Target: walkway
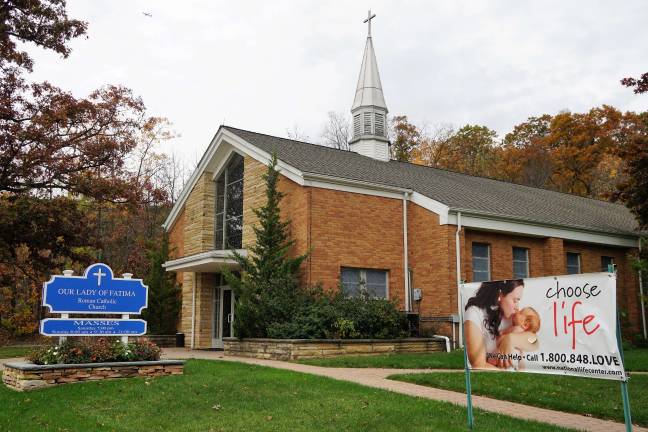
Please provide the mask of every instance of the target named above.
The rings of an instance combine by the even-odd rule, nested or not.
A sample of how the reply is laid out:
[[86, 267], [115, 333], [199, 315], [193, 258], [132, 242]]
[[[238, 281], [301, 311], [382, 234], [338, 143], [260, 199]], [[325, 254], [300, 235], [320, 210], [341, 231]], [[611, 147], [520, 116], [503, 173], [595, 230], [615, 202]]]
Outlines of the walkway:
[[[387, 380], [387, 376], [400, 373], [430, 373], [430, 369], [388, 369], [366, 368], [330, 368], [306, 365], [288, 362], [224, 356], [222, 352], [169, 348], [164, 350], [164, 358], [186, 359], [190, 358], [234, 361], [318, 375], [340, 380], [350, 381], [363, 385], [387, 390], [412, 396], [426, 398], [465, 406], [467, 396], [463, 393], [433, 388], [397, 381]], [[600, 432], [625, 432], [625, 425], [620, 423], [546, 409], [479, 396], [473, 396], [473, 404], [475, 408], [495, 412], [517, 418], [553, 424], [573, 429]], [[633, 426], [633, 432], [648, 432], [648, 428]]]

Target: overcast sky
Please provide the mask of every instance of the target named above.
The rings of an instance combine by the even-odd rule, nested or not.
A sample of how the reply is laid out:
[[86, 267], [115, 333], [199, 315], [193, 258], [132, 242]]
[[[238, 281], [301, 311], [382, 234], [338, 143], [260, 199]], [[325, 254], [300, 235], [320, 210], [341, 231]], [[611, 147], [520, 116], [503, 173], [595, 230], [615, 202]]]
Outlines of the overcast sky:
[[618, 83], [621, 78], [648, 72], [648, 1], [642, 0], [617, 2], [603, 1], [364, 1], [152, 1], [100, 1], [68, 0], [69, 16], [89, 22], [88, 38], [73, 41], [71, 57], [64, 60], [52, 54], [33, 49], [36, 64], [33, 80], [48, 80], [80, 97], [105, 84], [123, 84], [142, 97], [151, 115], [167, 117], [181, 136], [162, 149], [180, 154], [190, 163], [201, 156], [220, 124], [281, 136], [296, 128], [313, 141], [318, 141], [327, 111], [350, 112], [367, 32], [365, 20], [369, 7], [377, 16], [372, 22], [373, 38], [386, 101], [391, 115], [408, 115], [416, 124], [482, 124], [494, 129], [502, 136], [528, 117], [565, 110], [580, 111], [608, 103], [622, 110], [648, 110], [648, 96], [638, 96]]

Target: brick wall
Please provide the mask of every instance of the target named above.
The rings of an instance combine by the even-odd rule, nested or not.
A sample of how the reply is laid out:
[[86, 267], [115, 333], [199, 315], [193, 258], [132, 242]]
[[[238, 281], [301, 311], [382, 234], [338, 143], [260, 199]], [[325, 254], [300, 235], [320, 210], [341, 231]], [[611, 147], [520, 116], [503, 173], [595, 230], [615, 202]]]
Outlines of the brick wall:
[[341, 267], [349, 267], [384, 270], [388, 271], [389, 296], [403, 306], [404, 275], [403, 270], [403, 231], [402, 200], [316, 188], [311, 188], [308, 198], [311, 210], [310, 235], [312, 252], [309, 264], [310, 281], [315, 282], [322, 282], [325, 288], [336, 289], [339, 283]]
[[446, 316], [456, 312], [457, 307], [456, 284], [456, 271], [454, 226], [440, 225], [438, 216], [415, 204], [408, 202], [408, 234], [409, 266], [412, 271], [412, 289], [417, 288], [422, 289], [422, 299], [419, 304], [414, 303], [413, 308], [414, 312], [419, 312], [421, 316]]

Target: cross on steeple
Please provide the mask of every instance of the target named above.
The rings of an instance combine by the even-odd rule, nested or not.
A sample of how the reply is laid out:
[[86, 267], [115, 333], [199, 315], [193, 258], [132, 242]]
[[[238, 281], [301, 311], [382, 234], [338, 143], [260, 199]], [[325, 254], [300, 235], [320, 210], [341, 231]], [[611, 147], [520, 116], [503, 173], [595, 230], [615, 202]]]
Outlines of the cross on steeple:
[[363, 21], [364, 23], [368, 23], [368, 37], [371, 37], [371, 20], [377, 16], [374, 13], [372, 16], [370, 9], [368, 12], [368, 18]]

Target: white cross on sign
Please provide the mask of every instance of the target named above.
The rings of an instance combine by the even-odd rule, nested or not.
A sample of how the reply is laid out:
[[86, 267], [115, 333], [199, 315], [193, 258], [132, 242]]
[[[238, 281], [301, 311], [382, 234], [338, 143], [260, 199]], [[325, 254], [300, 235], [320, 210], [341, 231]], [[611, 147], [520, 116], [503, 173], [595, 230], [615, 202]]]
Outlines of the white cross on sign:
[[98, 277], [98, 286], [102, 285], [101, 284], [101, 279], [102, 277], [108, 275], [104, 273], [102, 273], [101, 268], [98, 271], [98, 272], [91, 274]]
[[368, 18], [362, 22], [367, 23], [368, 23], [368, 35], [370, 38], [371, 34], [371, 20], [377, 16], [374, 13], [372, 16], [370, 9], [368, 12]]

